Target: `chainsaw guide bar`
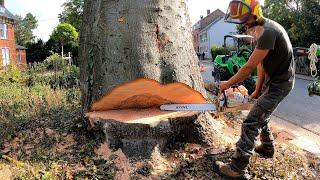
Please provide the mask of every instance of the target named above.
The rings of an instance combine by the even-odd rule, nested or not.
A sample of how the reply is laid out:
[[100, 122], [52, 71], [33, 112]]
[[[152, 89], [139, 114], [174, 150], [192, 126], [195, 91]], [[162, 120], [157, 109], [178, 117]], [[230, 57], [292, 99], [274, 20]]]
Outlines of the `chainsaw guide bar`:
[[217, 108], [215, 104], [211, 104], [207, 103], [208, 104], [169, 104], [160, 106], [160, 109], [166, 111], [217, 111]]

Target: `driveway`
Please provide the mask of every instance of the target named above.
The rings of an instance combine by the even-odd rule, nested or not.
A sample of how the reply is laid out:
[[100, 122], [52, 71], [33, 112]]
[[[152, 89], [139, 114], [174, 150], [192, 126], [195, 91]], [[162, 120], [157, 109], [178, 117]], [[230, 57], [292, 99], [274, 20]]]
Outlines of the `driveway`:
[[294, 88], [288, 96], [279, 106], [274, 115], [280, 118], [311, 131], [319, 135], [320, 135], [320, 96], [315, 96], [311, 97], [308, 95], [307, 86], [311, 81], [300, 79], [297, 78]]

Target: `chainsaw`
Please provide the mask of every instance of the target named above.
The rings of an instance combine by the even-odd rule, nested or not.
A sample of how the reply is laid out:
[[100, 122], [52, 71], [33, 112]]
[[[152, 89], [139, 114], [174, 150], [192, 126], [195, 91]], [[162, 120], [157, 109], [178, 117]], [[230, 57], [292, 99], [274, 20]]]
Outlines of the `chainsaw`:
[[220, 90], [220, 76], [219, 71], [214, 70], [213, 72], [212, 70], [212, 75], [214, 79], [213, 87], [210, 91], [210, 92], [214, 97], [215, 101], [213, 103], [197, 104], [167, 104], [160, 106], [160, 109], [164, 111], [199, 111], [203, 112], [207, 111], [212, 112], [223, 112], [225, 108], [231, 108], [243, 105], [244, 104], [249, 102], [249, 97], [247, 89], [243, 86], [236, 85], [231, 87], [231, 88], [222, 92]]

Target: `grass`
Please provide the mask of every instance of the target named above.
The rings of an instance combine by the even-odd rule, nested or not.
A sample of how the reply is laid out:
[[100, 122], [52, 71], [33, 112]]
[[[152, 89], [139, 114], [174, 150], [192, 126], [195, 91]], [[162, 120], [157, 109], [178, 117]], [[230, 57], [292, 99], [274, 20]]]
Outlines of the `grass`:
[[[98, 130], [88, 131], [86, 122], [82, 116], [83, 112], [80, 105], [80, 88], [60, 88], [52, 89], [50, 85], [33, 83], [28, 87], [23, 81], [19, 81], [19, 73], [14, 82], [0, 82], [0, 151], [9, 151], [9, 156], [21, 162], [17, 163], [0, 158], [0, 179], [112, 179], [117, 178], [145, 179], [149, 178], [164, 179], [221, 179], [213, 165], [215, 160], [228, 161], [233, 151], [229, 150], [216, 155], [208, 155], [207, 151], [209, 147], [199, 147], [197, 151], [191, 150], [193, 145], [182, 145], [172, 151], [168, 151], [158, 156], [156, 161], [135, 162], [127, 160], [120, 151], [111, 152], [107, 158], [100, 155], [104, 153], [97, 152], [105, 136]], [[267, 160], [254, 156], [251, 161], [250, 168], [250, 174], [257, 179], [313, 179], [319, 176], [320, 160], [312, 155], [294, 147], [280, 144], [276, 156], [273, 160]], [[232, 128], [237, 128], [237, 121], [232, 120], [226, 123]], [[238, 117], [235, 115], [226, 114], [227, 120]]]
[[[64, 86], [53, 89], [50, 83], [39, 83], [36, 81], [29, 83], [31, 78], [28, 71], [22, 72], [13, 67], [6, 73], [0, 73], [0, 151], [5, 152], [9, 152], [8, 156], [20, 161], [22, 163], [16, 163], [4, 159], [0, 159], [0, 179], [4, 179], [9, 177], [12, 179], [60, 179], [87, 178], [91, 179], [99, 176], [99, 168], [96, 167], [97, 163], [101, 158], [94, 154], [94, 150], [100, 143], [102, 138], [98, 136], [99, 132], [92, 131], [88, 132], [87, 127], [80, 104], [80, 91], [78, 87], [68, 88], [68, 83]], [[41, 73], [37, 73], [36, 76], [41, 76]]]

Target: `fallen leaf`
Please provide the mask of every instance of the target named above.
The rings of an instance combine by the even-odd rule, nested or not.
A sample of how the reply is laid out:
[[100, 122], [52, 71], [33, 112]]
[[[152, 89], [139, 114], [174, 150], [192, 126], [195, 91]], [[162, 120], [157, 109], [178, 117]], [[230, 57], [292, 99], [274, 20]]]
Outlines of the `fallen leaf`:
[[47, 136], [52, 136], [54, 134], [54, 130], [53, 130], [49, 128], [45, 128], [45, 132]]
[[101, 144], [99, 148], [94, 150], [94, 151], [97, 155], [102, 157], [104, 160], [108, 160], [109, 157], [111, 153], [111, 149], [110, 151], [108, 144], [104, 143], [102, 144]]
[[120, 23], [124, 23], [125, 19], [123, 16], [119, 16], [121, 17], [118, 17], [118, 22]]

